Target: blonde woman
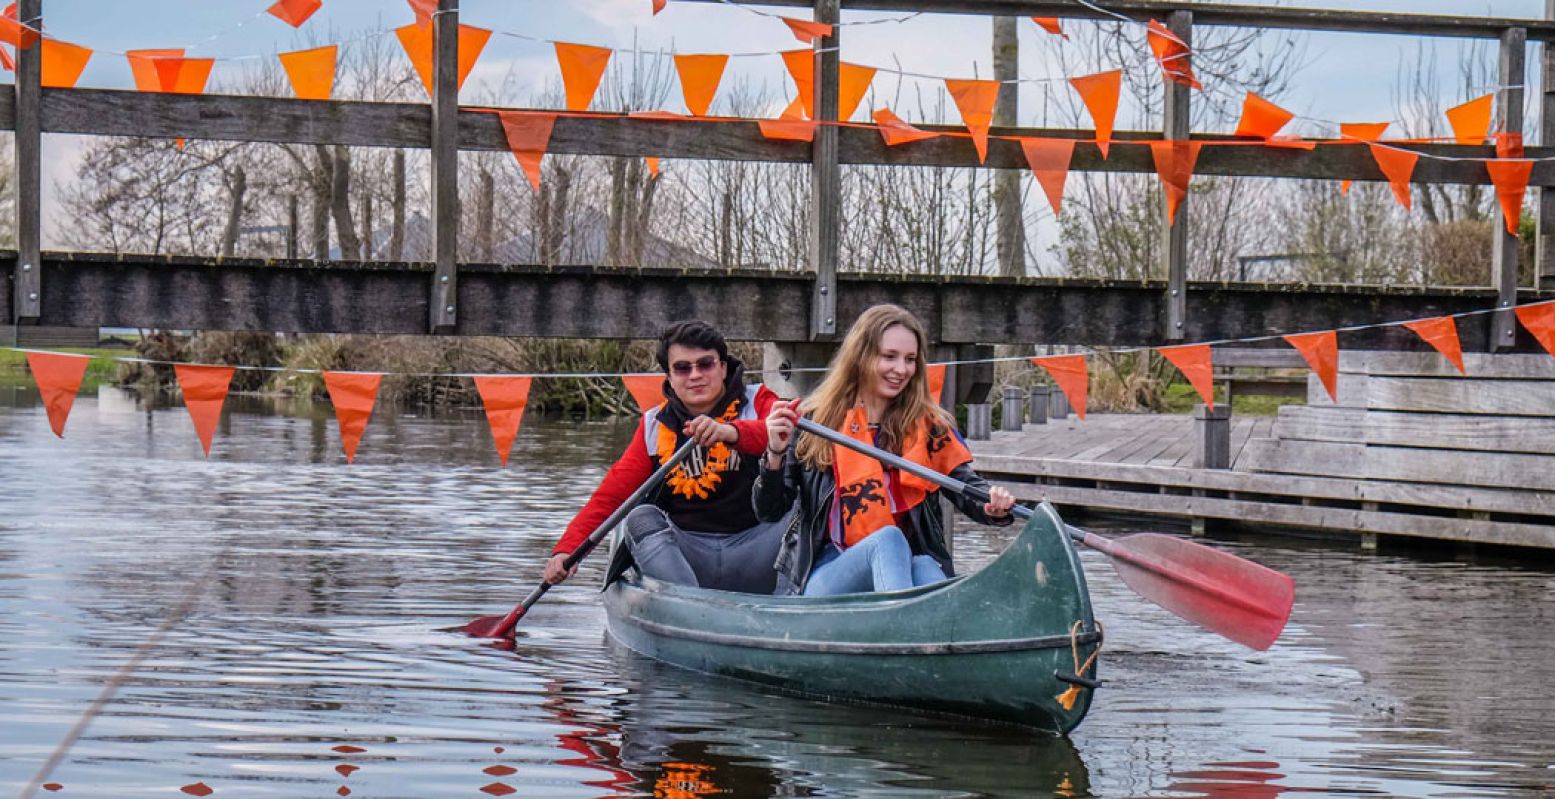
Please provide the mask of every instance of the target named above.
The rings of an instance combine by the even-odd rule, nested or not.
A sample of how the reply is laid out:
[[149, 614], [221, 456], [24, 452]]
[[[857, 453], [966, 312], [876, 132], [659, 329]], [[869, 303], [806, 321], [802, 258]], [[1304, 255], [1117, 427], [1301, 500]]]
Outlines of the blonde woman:
[[982, 524], [1009, 524], [1014, 500], [1007, 490], [991, 486], [970, 467], [971, 455], [955, 429], [954, 420], [930, 395], [925, 368], [925, 336], [920, 322], [895, 304], [866, 309], [846, 335], [819, 389], [803, 402], [775, 402], [766, 420], [767, 450], [753, 491], [756, 516], [763, 521], [780, 519], [798, 502], [799, 521], [787, 532], [777, 556], [778, 592], [817, 595], [898, 590], [939, 581], [954, 573], [935, 485], [888, 467], [871, 458], [813, 436], [795, 437], [796, 423], [800, 413], [832, 429], [988, 491], [987, 504], [956, 495], [950, 498], [962, 512]]

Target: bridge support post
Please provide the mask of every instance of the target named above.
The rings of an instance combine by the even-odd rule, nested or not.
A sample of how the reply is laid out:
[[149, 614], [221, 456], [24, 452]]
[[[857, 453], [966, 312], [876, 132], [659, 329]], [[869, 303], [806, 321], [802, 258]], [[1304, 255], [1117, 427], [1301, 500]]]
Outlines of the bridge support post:
[[458, 43], [459, 9], [458, 0], [438, 0], [438, 10], [433, 19], [434, 51], [431, 145], [431, 212], [434, 228], [434, 272], [430, 295], [430, 333], [452, 333], [457, 327], [459, 201], [458, 196]]
[[[1507, 351], [1515, 346], [1517, 324], [1513, 309], [1517, 300], [1520, 247], [1520, 240], [1515, 234], [1507, 232], [1499, 213], [1493, 213], [1494, 225], [1491, 281], [1497, 292], [1496, 312], [1491, 315], [1490, 347], [1491, 351]], [[1509, 27], [1501, 36], [1499, 62], [1499, 96], [1495, 102], [1496, 132], [1520, 143], [1524, 129], [1523, 108], [1525, 94], [1526, 58], [1526, 29]], [[1546, 190], [1540, 189], [1541, 202]]]
[[[1165, 329], [1162, 334], [1164, 340], [1174, 342], [1183, 340], [1185, 335], [1188, 228], [1188, 212], [1189, 198], [1184, 197], [1178, 206], [1174, 223], [1163, 209], [1162, 225], [1164, 245], [1162, 249], [1168, 287], [1168, 296], [1166, 302]], [[1168, 140], [1188, 140], [1190, 136], [1190, 87], [1170, 81], [1165, 81], [1163, 137]], [[1168, 14], [1167, 26], [1184, 44], [1191, 47], [1193, 20], [1192, 12], [1179, 10]]]
[[815, 39], [814, 98], [815, 119], [823, 123], [815, 129], [812, 145], [811, 190], [810, 264], [816, 275], [812, 293], [810, 320], [810, 338], [816, 340], [834, 337], [837, 331], [836, 316], [837, 270], [840, 235], [840, 172], [837, 125], [828, 123], [838, 118], [840, 66], [839, 22], [840, 0], [814, 0], [814, 21], [833, 25], [832, 35]]
[[[40, 210], [41, 124], [41, 41], [28, 48], [18, 48], [16, 55], [15, 106], [16, 231], [17, 237], [17, 259], [13, 275], [13, 322], [17, 324], [36, 324], [41, 314], [41, 219]], [[19, 0], [17, 7], [18, 20], [35, 29], [41, 29], [41, 0]]]
[[[1537, 226], [1535, 260], [1536, 266], [1536, 287], [1545, 290], [1555, 289], [1555, 186], [1538, 187], [1536, 211]], [[1542, 96], [1540, 106], [1540, 123], [1541, 143], [1555, 141], [1555, 48], [1546, 43], [1541, 48], [1540, 80]], [[1545, 18], [1555, 20], [1555, 0], [1545, 0]]]
[[784, 342], [780, 343], [766, 342], [763, 346], [763, 384], [784, 399], [807, 396], [818, 386], [826, 374], [825, 370], [836, 348], [833, 343]]

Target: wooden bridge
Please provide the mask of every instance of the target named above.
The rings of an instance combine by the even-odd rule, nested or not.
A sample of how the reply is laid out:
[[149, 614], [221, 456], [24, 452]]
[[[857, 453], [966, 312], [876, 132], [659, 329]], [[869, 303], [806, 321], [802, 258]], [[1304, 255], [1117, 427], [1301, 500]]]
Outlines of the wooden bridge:
[[[549, 149], [552, 153], [809, 163], [812, 193], [809, 262], [785, 271], [722, 271], [458, 263], [458, 151], [508, 149], [496, 115], [456, 104], [458, 0], [439, 0], [433, 100], [428, 105], [40, 88], [39, 47], [19, 51], [14, 94], [0, 94], [0, 128], [15, 131], [18, 252], [0, 257], [12, 279], [0, 282], [0, 325], [123, 326], [272, 331], [605, 337], [636, 337], [670, 319], [701, 316], [718, 320], [734, 338], [783, 342], [827, 341], [863, 307], [889, 299], [924, 316], [937, 340], [944, 344], [1053, 343], [1148, 345], [1286, 333], [1496, 308], [1498, 313], [1462, 330], [1466, 349], [1498, 352], [1526, 347], [1508, 310], [1514, 304], [1555, 297], [1555, 162], [1538, 161], [1530, 179], [1538, 194], [1537, 285], [1518, 286], [1518, 241], [1497, 227], [1489, 287], [1462, 289], [1191, 283], [1187, 280], [1187, 216], [1160, 222], [1163, 258], [1157, 280], [1139, 282], [850, 274], [838, 258], [841, 165], [976, 166], [972, 148], [951, 137], [888, 149], [873, 129], [822, 124], [811, 143], [767, 140], [754, 122], [658, 121], [608, 113], [558, 117]], [[324, 144], [430, 149], [435, 259], [429, 263], [275, 261], [41, 252], [40, 153], [44, 133]], [[1501, 80], [1496, 131], [1522, 134], [1526, 45], [1555, 40], [1555, 22], [1126, 0], [1112, 0], [1107, 7], [1137, 20], [1160, 18], [1189, 43], [1195, 26], [1216, 25], [1491, 39], [1499, 41]], [[1319, 147], [1311, 151], [1246, 146], [1205, 148], [1197, 174], [1326, 179], [1384, 179], [1363, 147]], [[1027, 0], [778, 0], [768, 4], [812, 8], [818, 22], [836, 22], [841, 9], [1016, 15], [1098, 16], [1074, 3]], [[1189, 90], [1168, 82], [1164, 130], [1119, 132], [1108, 159], [1086, 140], [1076, 145], [1073, 170], [1153, 173], [1146, 140], [1188, 139]], [[837, 120], [840, 29], [816, 43], [817, 119]], [[1422, 159], [1412, 179], [1426, 183], [1488, 184], [1480, 162]], [[1537, 128], [1541, 142], [1555, 140], [1555, 57], [1546, 52], [1540, 68], [1544, 104]], [[1346, 336], [1347, 348], [1412, 347], [1409, 335], [1386, 329]], [[987, 168], [1025, 169], [1017, 142], [990, 140]], [[1438, 144], [1410, 147], [1437, 156], [1494, 157], [1493, 147]], [[994, 127], [997, 135], [1089, 139], [1091, 131]], [[20, 0], [21, 19], [43, 18], [43, 0]], [[1555, 147], [1528, 147], [1531, 158], [1555, 158]]]

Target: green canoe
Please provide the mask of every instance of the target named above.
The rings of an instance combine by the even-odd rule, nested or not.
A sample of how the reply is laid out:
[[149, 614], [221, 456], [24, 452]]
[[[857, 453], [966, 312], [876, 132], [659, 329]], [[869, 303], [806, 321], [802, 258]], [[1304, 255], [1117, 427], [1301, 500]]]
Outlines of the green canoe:
[[[682, 668], [757, 682], [816, 696], [878, 703], [1001, 721], [1065, 734], [1080, 723], [1091, 704], [1097, 666], [1091, 656], [1102, 644], [1078, 556], [1055, 509], [1044, 503], [1006, 550], [979, 572], [930, 586], [895, 592], [819, 597], [779, 597], [699, 589], [663, 583], [630, 572], [604, 591], [611, 636], [634, 651]], [[1076, 659], [1088, 668], [1076, 676]], [[1068, 692], [1069, 707], [1058, 698]]]

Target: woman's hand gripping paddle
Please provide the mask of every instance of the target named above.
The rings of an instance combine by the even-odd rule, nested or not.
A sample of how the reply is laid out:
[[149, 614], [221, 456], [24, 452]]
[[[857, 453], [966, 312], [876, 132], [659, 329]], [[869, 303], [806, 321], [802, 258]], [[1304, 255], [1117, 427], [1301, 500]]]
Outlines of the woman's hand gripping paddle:
[[[1226, 552], [1183, 539], [1147, 532], [1110, 539], [1065, 525], [1071, 539], [1108, 555], [1124, 583], [1143, 597], [1186, 620], [1256, 650], [1266, 650], [1278, 638], [1289, 617], [1294, 601], [1294, 582], [1289, 576]], [[885, 464], [937, 484], [946, 489], [986, 502], [988, 497], [965, 483], [848, 437], [808, 419], [801, 419], [797, 426], [805, 432], [871, 456]], [[1032, 510], [1018, 504], [1013, 511], [1020, 518], [1030, 518]]]
[[[661, 483], [671, 470], [687, 457], [696, 445], [695, 441], [687, 440], [575, 550], [565, 560], [563, 566], [569, 571], [592, 551], [627, 514]], [[483, 616], [466, 624], [463, 629], [469, 636], [489, 638], [510, 638], [517, 623], [527, 612], [552, 586], [543, 580], [511, 611], [504, 616]]]

